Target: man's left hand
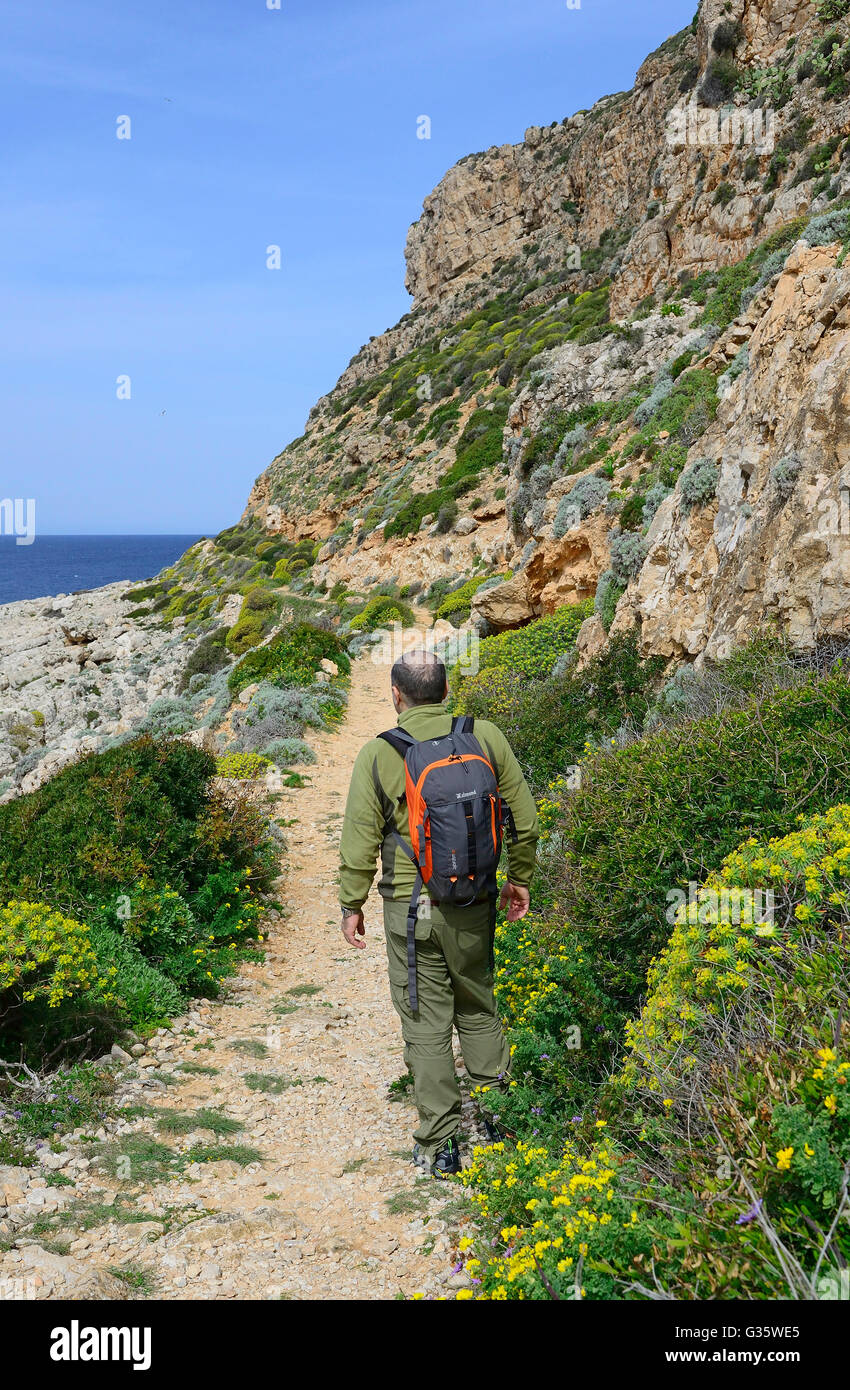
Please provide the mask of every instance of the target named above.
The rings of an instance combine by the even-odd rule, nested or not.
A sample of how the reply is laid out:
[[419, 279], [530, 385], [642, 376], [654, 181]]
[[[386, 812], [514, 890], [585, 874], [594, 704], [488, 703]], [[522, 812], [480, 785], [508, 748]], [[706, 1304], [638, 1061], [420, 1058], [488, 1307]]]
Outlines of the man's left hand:
[[529, 888], [514, 884], [508, 881], [502, 889], [499, 906], [503, 910], [507, 907], [508, 920], [512, 922], [518, 920], [526, 915], [530, 907], [530, 897]]
[[357, 938], [365, 935], [365, 925], [362, 911], [351, 913], [343, 917], [341, 925], [342, 932], [349, 945], [360, 949], [365, 949], [366, 942]]

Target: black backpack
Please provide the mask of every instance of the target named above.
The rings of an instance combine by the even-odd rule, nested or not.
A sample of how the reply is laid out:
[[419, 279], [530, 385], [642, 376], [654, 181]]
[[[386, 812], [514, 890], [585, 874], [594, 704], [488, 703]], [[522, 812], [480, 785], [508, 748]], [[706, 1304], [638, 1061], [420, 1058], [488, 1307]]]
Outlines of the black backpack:
[[486, 892], [490, 900], [490, 957], [492, 969], [497, 892], [496, 872], [502, 849], [503, 827], [507, 825], [514, 841], [517, 837], [511, 812], [500, 799], [497, 770], [473, 733], [475, 720], [469, 716], [455, 716], [448, 735], [419, 741], [399, 727], [379, 735], [405, 760], [405, 788], [412, 850], [394, 827], [392, 803], [378, 784], [385, 815], [385, 838], [392, 835], [418, 869], [407, 918], [407, 948], [410, 1007], [415, 1012], [418, 1008], [415, 954], [415, 929], [421, 892], [424, 885], [432, 901], [457, 907], [471, 906]]

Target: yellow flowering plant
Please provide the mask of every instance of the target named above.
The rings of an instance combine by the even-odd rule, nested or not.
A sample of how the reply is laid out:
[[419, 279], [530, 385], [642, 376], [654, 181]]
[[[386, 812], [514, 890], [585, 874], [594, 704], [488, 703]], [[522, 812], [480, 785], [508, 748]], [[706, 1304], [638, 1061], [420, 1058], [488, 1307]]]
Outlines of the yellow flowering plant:
[[[837, 1221], [850, 1165], [850, 1050], [842, 1006], [850, 987], [846, 866], [850, 860], [850, 807], [841, 804], [820, 815], [801, 818], [795, 832], [764, 844], [750, 837], [680, 910], [669, 943], [651, 967], [647, 1003], [628, 1029], [628, 1051], [610, 1081], [588, 1084], [580, 1052], [575, 1059], [584, 1112], [565, 1124], [562, 1099], [571, 1092], [555, 1025], [573, 1010], [572, 954], [554, 951], [555, 927], [528, 919], [500, 929], [496, 987], [511, 1031], [515, 1085], [498, 1103], [523, 1137], [479, 1151], [461, 1180], [471, 1193], [483, 1239], [471, 1251], [474, 1298], [643, 1297], [659, 1282], [674, 1297], [813, 1297], [814, 1271], [850, 1258], [848, 1223]], [[818, 1263], [824, 1230], [832, 1230], [826, 1262]], [[542, 1112], [538, 1118], [527, 1113], [532, 1088]], [[583, 952], [579, 937], [564, 929], [575, 956]], [[785, 1251], [781, 1272], [776, 1269], [777, 1241]], [[538, 1049], [548, 1039], [545, 1069]]]
[[216, 764], [216, 776], [226, 779], [253, 779], [263, 776], [267, 770], [272, 764], [269, 758], [262, 754], [254, 752], [231, 752], [219, 757]]
[[54, 909], [46, 903], [12, 900], [0, 909], [0, 1018], [21, 1007], [38, 1003], [53, 1011], [80, 993], [98, 992], [105, 1003], [113, 1002], [110, 971], [99, 968], [87, 925]]
[[762, 845], [752, 837], [726, 858], [719, 872], [710, 875], [694, 900], [679, 907], [671, 940], [651, 966], [648, 977], [649, 998], [639, 1017], [626, 1025], [629, 1056], [620, 1079], [628, 1088], [641, 1077], [650, 1090], [661, 1092], [665, 1067], [672, 1063], [677, 1073], [695, 1066], [696, 1056], [688, 1050], [688, 1035], [700, 1039], [699, 1022], [706, 1016], [717, 1018], [748, 996], [792, 997], [798, 989], [809, 994], [837, 979], [847, 957], [844, 935], [850, 912], [850, 806], [841, 804], [815, 816], [800, 819], [800, 830]]
[[473, 1297], [479, 1300], [613, 1299], [622, 1297], [648, 1265], [659, 1242], [674, 1234], [671, 1222], [660, 1217], [649, 1224], [645, 1209], [639, 1216], [626, 1185], [619, 1180], [623, 1156], [611, 1145], [602, 1141], [583, 1153], [579, 1145], [569, 1141], [558, 1149], [519, 1140], [473, 1150], [473, 1162], [460, 1176], [492, 1238], [464, 1255], [466, 1268], [473, 1280]]

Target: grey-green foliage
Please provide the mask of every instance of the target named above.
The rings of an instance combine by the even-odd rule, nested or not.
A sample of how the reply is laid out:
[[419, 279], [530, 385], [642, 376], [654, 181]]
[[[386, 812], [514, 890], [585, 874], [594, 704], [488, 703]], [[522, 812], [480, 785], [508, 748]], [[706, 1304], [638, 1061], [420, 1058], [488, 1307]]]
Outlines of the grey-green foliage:
[[611, 555], [611, 568], [616, 579], [625, 584], [638, 575], [648, 552], [646, 542], [636, 533], [627, 531], [615, 535], [611, 541], [610, 551]]
[[557, 659], [550, 673], [549, 679], [556, 680], [564, 678], [572, 671], [576, 664], [578, 659], [578, 650], [574, 647], [568, 651], [562, 653]]
[[670, 489], [660, 482], [656, 482], [649, 487], [644, 496], [644, 505], [642, 515], [643, 526], [647, 528], [661, 504], [670, 493]]
[[339, 692], [333, 694], [319, 687], [280, 688], [263, 681], [246, 706], [234, 712], [230, 723], [236, 739], [229, 746], [229, 750], [243, 752], [260, 751], [276, 740], [297, 738], [305, 725], [318, 728], [325, 726], [323, 707], [332, 700], [338, 700]]
[[524, 528], [524, 520], [532, 502], [530, 490], [526, 480], [520, 484], [514, 497], [511, 509], [511, 521], [514, 534], [519, 536]]
[[625, 583], [617, 577], [611, 568], [602, 573], [598, 581], [594, 604], [594, 612], [601, 620], [607, 633], [612, 624], [617, 604], [625, 589]]
[[555, 477], [554, 469], [548, 465], [543, 465], [530, 474], [528, 481], [529, 490], [533, 500], [545, 499]]
[[8, 778], [2, 778], [0, 781], [0, 796], [4, 795], [13, 785], [12, 780]]
[[231, 704], [232, 696], [228, 683], [229, 667], [211, 676], [193, 677], [189, 688], [190, 702], [193, 712], [199, 713], [207, 702], [212, 699], [212, 703], [204, 713], [201, 727], [212, 728], [221, 723]]
[[647, 719], [647, 727], [650, 728], [667, 720], [683, 716], [691, 708], [693, 697], [700, 684], [698, 675], [691, 666], [684, 665], [680, 667], [666, 683], [660, 692], [654, 706]]
[[316, 754], [310, 746], [302, 739], [290, 737], [273, 740], [261, 750], [266, 756], [282, 766], [288, 766], [295, 763], [306, 764], [314, 764], [317, 760]]
[[588, 437], [588, 430], [584, 425], [580, 424], [564, 434], [554, 459], [554, 468], [559, 471], [566, 463], [568, 455], [571, 459], [576, 448], [584, 444]]
[[683, 509], [686, 511], [706, 505], [716, 494], [719, 480], [719, 469], [716, 463], [706, 457], [698, 457], [682, 473], [679, 483]]
[[781, 459], [771, 470], [771, 478], [777, 493], [783, 501], [787, 501], [793, 492], [802, 466], [802, 459], [795, 453], [791, 453]]
[[534, 536], [539, 532], [543, 524], [544, 520], [546, 505], [546, 498], [543, 496], [536, 499], [532, 504], [528, 518], [528, 528]]
[[605, 501], [611, 486], [609, 480], [593, 475], [589, 475], [578, 480], [568, 495], [561, 499], [557, 510], [553, 528], [554, 535], [559, 538], [573, 525], [591, 515], [593, 511]]
[[634, 412], [634, 420], [637, 426], [644, 427], [662, 404], [671, 394], [674, 388], [674, 381], [671, 376], [662, 373], [648, 396], [638, 404]]
[[566, 532], [579, 523], [581, 518], [578, 508], [572, 501], [569, 495], [560, 499], [553, 522], [553, 536], [560, 539]]
[[718, 378], [717, 387], [718, 396], [722, 396], [739, 376], [749, 368], [749, 344], [744, 344], [740, 349], [723, 374]]
[[512, 469], [518, 461], [519, 457], [523, 450], [528, 440], [522, 436], [514, 436], [508, 440], [504, 447], [504, 457], [506, 466], [508, 470]]
[[802, 234], [802, 238], [812, 247], [826, 245], [836, 242], [845, 242], [850, 236], [850, 209], [842, 209], [825, 213], [811, 218]]
[[196, 726], [190, 702], [183, 697], [160, 697], [152, 703], [135, 732], [149, 734], [155, 737], [173, 737], [190, 731]]

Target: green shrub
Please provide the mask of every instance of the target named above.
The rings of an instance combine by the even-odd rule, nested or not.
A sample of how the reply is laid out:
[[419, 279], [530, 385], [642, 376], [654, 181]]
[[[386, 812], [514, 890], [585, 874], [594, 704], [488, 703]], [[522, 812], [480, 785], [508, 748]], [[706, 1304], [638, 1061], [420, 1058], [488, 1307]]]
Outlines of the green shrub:
[[238, 953], [261, 933], [263, 908], [251, 892], [250, 875], [224, 865], [205, 879], [196, 893], [186, 897], [172, 888], [160, 888], [144, 878], [126, 894], [127, 901], [104, 914], [107, 926], [122, 929], [124, 935], [156, 969], [173, 982], [182, 996], [215, 996], [223, 979], [234, 973]]
[[194, 675], [212, 675], [227, 665], [229, 660], [225, 648], [226, 632], [223, 628], [219, 628], [200, 639], [194, 646], [184, 669], [179, 690], [184, 693]]
[[[527, 680], [541, 680], [550, 673], [558, 657], [574, 648], [579, 628], [592, 609], [592, 602], [588, 600], [581, 604], [563, 606], [549, 616], [538, 619], [519, 629], [484, 638], [478, 645], [478, 665], [481, 672], [494, 667], [505, 668]], [[459, 668], [455, 668], [452, 679], [452, 700], [462, 702], [465, 685]]]
[[[100, 961], [109, 961], [106, 929], [125, 937], [184, 993], [215, 993], [219, 980], [234, 969], [235, 951], [257, 934], [263, 908], [257, 894], [267, 890], [275, 874], [277, 856], [259, 812], [246, 803], [226, 804], [209, 789], [216, 762], [209, 754], [182, 742], [158, 743], [145, 736], [101, 754], [93, 754], [68, 767], [37, 791], [0, 808], [0, 899], [45, 897], [52, 907], [83, 922], [101, 923], [92, 933]], [[150, 977], [137, 985], [145, 999], [162, 1001], [162, 989]], [[132, 974], [133, 960], [127, 957], [123, 964]]]
[[820, 19], [826, 22], [842, 18], [850, 11], [850, 0], [817, 0], [817, 12]]
[[726, 101], [733, 95], [740, 81], [740, 71], [732, 60], [724, 56], [720, 56], [711, 62], [700, 90], [700, 99], [705, 105], [716, 106]]
[[261, 585], [253, 585], [248, 590], [244, 597], [243, 609], [252, 612], [263, 614], [268, 614], [276, 609], [276, 599], [272, 592]]
[[530, 682], [519, 671], [508, 668], [488, 669], [464, 681], [453, 706], [457, 711], [491, 719], [508, 732], [515, 752], [530, 781], [538, 788], [547, 786], [556, 775], [579, 763], [585, 753], [585, 745], [611, 736], [623, 724], [641, 724], [649, 708], [654, 687], [666, 663], [661, 659], [640, 660], [634, 634], [618, 634], [601, 654], [589, 661], [581, 672], [569, 672]]
[[229, 689], [235, 692], [256, 681], [265, 681], [277, 685], [308, 685], [313, 683], [323, 658], [332, 660], [344, 675], [350, 670], [350, 662], [343, 643], [334, 633], [308, 623], [302, 623], [286, 629], [266, 645], [248, 653], [233, 669], [228, 676]]
[[451, 621], [457, 626], [470, 617], [472, 599], [479, 589], [486, 581], [486, 576], [471, 578], [448, 594], [436, 608], [434, 614], [435, 620], [445, 619]]
[[675, 381], [670, 392], [665, 391], [653, 412], [625, 448], [623, 457], [627, 458], [650, 448], [663, 430], [687, 444], [691, 444], [710, 424], [716, 413], [718, 403], [716, 378], [707, 368], [684, 371]]
[[236, 656], [241, 656], [250, 649], [257, 646], [262, 639], [263, 631], [263, 620], [261, 614], [243, 609], [237, 621], [228, 631], [226, 639], [226, 647]]
[[[567, 412], [561, 408], [550, 412], [541, 422], [536, 431], [526, 444], [522, 455], [521, 466], [523, 475], [527, 477], [539, 467], [552, 465], [565, 438], [575, 438], [576, 443], [582, 442], [587, 435], [580, 418], [581, 412]], [[570, 447], [569, 443], [564, 447]]]
[[437, 534], [445, 535], [449, 533], [457, 522], [459, 511], [457, 504], [454, 500], [450, 500], [440, 505], [435, 522]]
[[[717, 272], [710, 272], [698, 278], [691, 295], [699, 302], [705, 302], [705, 309], [700, 322], [716, 325], [722, 332], [741, 311], [742, 294], [757, 282], [765, 262], [780, 249], [791, 246], [805, 228], [808, 218], [804, 215], [790, 221], [775, 231], [744, 259]], [[787, 156], [780, 151], [773, 159], [781, 158], [787, 165]], [[700, 292], [703, 287], [707, 290], [704, 301]]]
[[183, 1009], [183, 996], [174, 981], [148, 960], [133, 940], [109, 923], [114, 921], [114, 913], [108, 909], [89, 914], [90, 937], [102, 972], [114, 971], [113, 990], [122, 1010], [133, 1027], [161, 1027]]
[[400, 600], [389, 595], [378, 594], [369, 599], [361, 611], [349, 622], [352, 632], [372, 632], [389, 624], [400, 622], [405, 627], [413, 626], [415, 620], [413, 612], [409, 605]]
[[772, 691], [750, 706], [647, 737], [613, 754], [592, 756], [585, 766], [581, 789], [565, 803], [563, 831], [573, 847], [567, 855], [564, 889], [573, 919], [594, 940], [599, 957], [606, 959], [605, 987], [628, 1003], [640, 994], [649, 960], [664, 944], [669, 926], [665, 913], [672, 894], [701, 877], [748, 834], [780, 834], [788, 830], [801, 810], [816, 810], [829, 805], [846, 786], [850, 770], [850, 686], [841, 674], [793, 689]]

